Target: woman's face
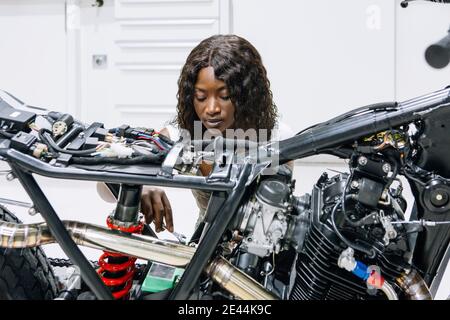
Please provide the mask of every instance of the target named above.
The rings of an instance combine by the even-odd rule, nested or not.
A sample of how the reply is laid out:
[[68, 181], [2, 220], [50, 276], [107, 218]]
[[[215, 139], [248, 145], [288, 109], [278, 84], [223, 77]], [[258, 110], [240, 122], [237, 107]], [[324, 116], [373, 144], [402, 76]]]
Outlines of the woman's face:
[[207, 129], [217, 129], [222, 132], [234, 125], [234, 119], [235, 107], [231, 101], [228, 90], [224, 82], [215, 78], [214, 69], [210, 66], [201, 69], [198, 74], [196, 84], [195, 82], [194, 104], [195, 110], [200, 120]]

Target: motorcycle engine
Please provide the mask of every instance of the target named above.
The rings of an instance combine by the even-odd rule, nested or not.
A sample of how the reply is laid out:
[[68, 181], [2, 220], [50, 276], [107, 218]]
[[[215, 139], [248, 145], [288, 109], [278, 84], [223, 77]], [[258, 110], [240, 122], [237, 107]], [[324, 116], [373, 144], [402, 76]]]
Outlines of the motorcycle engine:
[[[260, 182], [253, 198], [243, 205], [233, 223], [232, 230], [241, 236], [233, 238], [241, 243], [233, 260], [235, 265], [252, 276], [269, 290], [277, 294], [281, 298], [288, 298], [296, 300], [363, 299], [386, 299], [382, 292], [371, 287], [364, 281], [340, 266], [338, 261], [350, 243], [358, 249], [354, 253], [357, 260], [375, 268], [382, 274], [385, 280], [393, 284], [394, 290], [401, 294], [400, 288], [395, 284], [395, 280], [411, 265], [411, 242], [404, 226], [395, 222], [403, 220], [406, 203], [401, 194], [401, 185], [395, 189], [385, 188], [391, 184], [392, 169], [388, 162], [360, 157], [352, 169], [352, 174], [342, 173], [330, 178], [324, 173], [313, 188], [311, 195], [307, 194], [299, 197], [293, 195], [293, 186], [289, 179], [268, 178]], [[345, 197], [345, 207], [341, 204]]]
[[[332, 225], [332, 211], [337, 205], [343, 193], [349, 177], [346, 173], [330, 178], [324, 175], [314, 187], [311, 197], [309, 223], [308, 231], [303, 246], [299, 251], [296, 263], [296, 278], [290, 294], [290, 299], [297, 300], [352, 300], [385, 299], [383, 293], [369, 287], [365, 282], [346, 270], [339, 267], [338, 260], [342, 253], [348, 246], [338, 235]], [[378, 205], [371, 207], [358, 201], [358, 196], [364, 199], [367, 195], [357, 194], [365, 190], [354, 190], [352, 201], [348, 201], [345, 211], [352, 218], [346, 219], [341, 211], [336, 223], [340, 233], [349, 241], [367, 249], [367, 253], [355, 250], [356, 259], [376, 268], [388, 282], [395, 284], [395, 279], [399, 277], [409, 265], [409, 244], [407, 240], [402, 234], [403, 230], [390, 222], [397, 220], [396, 212], [386, 203], [384, 210], [379, 210]], [[401, 291], [394, 285], [397, 292]], [[371, 194], [375, 197], [372, 189]]]

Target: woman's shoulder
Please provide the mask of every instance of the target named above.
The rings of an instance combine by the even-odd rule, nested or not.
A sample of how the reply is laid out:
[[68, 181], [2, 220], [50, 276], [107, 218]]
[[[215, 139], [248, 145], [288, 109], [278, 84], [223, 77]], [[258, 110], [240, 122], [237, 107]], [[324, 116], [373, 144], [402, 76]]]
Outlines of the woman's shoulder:
[[166, 124], [164, 128], [160, 131], [162, 134], [167, 135], [170, 139], [174, 141], [178, 141], [180, 137], [180, 132], [178, 127], [172, 124]]

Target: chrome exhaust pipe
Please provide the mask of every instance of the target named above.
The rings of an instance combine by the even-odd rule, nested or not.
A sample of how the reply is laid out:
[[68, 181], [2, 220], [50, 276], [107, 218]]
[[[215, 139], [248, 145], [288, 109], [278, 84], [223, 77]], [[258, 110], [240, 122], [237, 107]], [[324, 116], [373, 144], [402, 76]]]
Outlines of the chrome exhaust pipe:
[[228, 261], [221, 257], [216, 259], [206, 267], [206, 273], [222, 287], [235, 296], [236, 296], [243, 300], [275, 300], [278, 299], [257, 282], [246, 274], [229, 263]]
[[[96, 249], [105, 250], [123, 253], [138, 258], [181, 267], [187, 265], [195, 252], [195, 248], [170, 242], [147, 236], [136, 234], [127, 234], [95, 225], [73, 221], [62, 221], [65, 227], [76, 244]], [[54, 243], [56, 242], [49, 229], [46, 223], [30, 224], [19, 224], [4, 222], [0, 222], [0, 247], [9, 248], [19, 248], [34, 247]]]
[[397, 284], [402, 288], [409, 300], [434, 300], [427, 285], [423, 279], [418, 272], [414, 268], [407, 273], [402, 274], [399, 278], [396, 279]]
[[398, 296], [392, 285], [385, 281], [380, 289], [386, 296], [388, 299], [389, 300], [399, 300], [398, 297]]
[[[189, 263], [195, 252], [195, 248], [170, 242], [147, 236], [136, 234], [127, 234], [95, 225], [73, 221], [62, 221], [65, 227], [76, 244], [96, 249], [113, 251], [129, 255], [138, 258], [175, 266], [183, 267]], [[278, 299], [256, 281], [221, 257], [208, 264], [205, 270], [208, 275], [221, 286], [235, 296], [243, 300], [271, 300]], [[16, 249], [17, 248], [35, 247], [56, 242], [46, 223], [28, 224], [19, 224], [0, 221], [0, 247]]]

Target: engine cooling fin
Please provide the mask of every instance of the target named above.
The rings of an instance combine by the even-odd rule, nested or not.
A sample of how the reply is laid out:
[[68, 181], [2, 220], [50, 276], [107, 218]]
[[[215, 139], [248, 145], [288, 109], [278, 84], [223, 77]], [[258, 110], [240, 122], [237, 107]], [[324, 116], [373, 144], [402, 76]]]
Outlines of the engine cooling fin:
[[[307, 237], [302, 251], [298, 256], [296, 264], [296, 279], [290, 295], [290, 300], [363, 300], [386, 299], [382, 292], [378, 291], [374, 295], [369, 293], [367, 286], [364, 282], [349, 272], [338, 267], [337, 260], [342, 249], [335, 245], [336, 239], [331, 240], [313, 224]], [[391, 262], [380, 253], [374, 262], [380, 269], [383, 274], [391, 283], [394, 278], [400, 275], [401, 268]], [[396, 290], [400, 291], [395, 284]]]

